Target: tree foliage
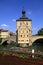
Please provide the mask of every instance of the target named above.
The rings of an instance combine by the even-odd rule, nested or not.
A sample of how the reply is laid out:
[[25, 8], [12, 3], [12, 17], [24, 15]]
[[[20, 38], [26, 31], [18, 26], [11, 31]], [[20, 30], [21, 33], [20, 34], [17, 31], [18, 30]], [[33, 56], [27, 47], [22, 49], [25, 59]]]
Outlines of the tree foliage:
[[43, 28], [42, 28], [38, 31], [37, 35], [43, 35]]
[[0, 38], [0, 44], [2, 42], [2, 38]]

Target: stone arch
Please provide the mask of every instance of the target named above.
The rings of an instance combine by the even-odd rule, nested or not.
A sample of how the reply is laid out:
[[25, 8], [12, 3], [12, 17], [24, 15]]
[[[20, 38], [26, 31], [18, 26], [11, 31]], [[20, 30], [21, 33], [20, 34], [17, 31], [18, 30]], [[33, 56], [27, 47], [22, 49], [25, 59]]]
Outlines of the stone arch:
[[11, 37], [3, 38], [1, 43], [0, 44], [1, 45], [5, 42], [7, 41], [8, 44], [15, 43], [16, 45], [16, 36], [9, 36]]
[[43, 38], [39, 38], [35, 40], [34, 41], [32, 44], [35, 43], [43, 43]]
[[38, 52], [38, 50], [43, 51], [43, 38], [38, 38], [40, 39], [36, 39], [32, 44], [37, 50]]
[[36, 40], [42, 38], [43, 40], [43, 36], [31, 36], [30, 41], [32, 43]]
[[6, 41], [8, 41], [8, 38], [4, 39], [2, 39], [1, 45]]
[[8, 41], [7, 43], [8, 40], [5, 40], [2, 44], [3, 46], [7, 46], [8, 45]]

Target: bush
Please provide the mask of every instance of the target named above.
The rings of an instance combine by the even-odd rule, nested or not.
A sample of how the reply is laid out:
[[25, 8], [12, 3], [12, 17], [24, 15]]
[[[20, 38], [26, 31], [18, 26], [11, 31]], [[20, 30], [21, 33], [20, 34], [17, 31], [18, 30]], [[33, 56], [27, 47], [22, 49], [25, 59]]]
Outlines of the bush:
[[2, 38], [0, 38], [0, 44], [2, 42]]
[[35, 57], [36, 58], [43, 58], [43, 55], [36, 54]]
[[17, 55], [23, 58], [25, 58], [29, 56], [29, 54], [20, 52], [18, 53], [17, 54]]

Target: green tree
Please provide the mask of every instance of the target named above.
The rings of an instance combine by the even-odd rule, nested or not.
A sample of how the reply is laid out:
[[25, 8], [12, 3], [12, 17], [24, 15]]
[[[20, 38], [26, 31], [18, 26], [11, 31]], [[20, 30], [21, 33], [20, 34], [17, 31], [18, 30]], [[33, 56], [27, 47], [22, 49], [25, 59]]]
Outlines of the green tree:
[[0, 38], [0, 44], [2, 42], [2, 38]]
[[38, 31], [37, 35], [43, 35], [43, 28], [42, 28]]

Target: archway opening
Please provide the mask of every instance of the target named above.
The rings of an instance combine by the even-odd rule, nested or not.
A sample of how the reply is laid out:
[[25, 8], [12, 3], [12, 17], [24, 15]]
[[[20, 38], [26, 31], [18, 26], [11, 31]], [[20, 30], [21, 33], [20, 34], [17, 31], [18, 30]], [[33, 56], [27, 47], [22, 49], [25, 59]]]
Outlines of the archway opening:
[[2, 45], [5, 47], [8, 45], [7, 40], [3, 42]]
[[37, 50], [43, 51], [43, 38], [42, 38], [35, 40], [32, 45], [35, 47], [36, 47]]

